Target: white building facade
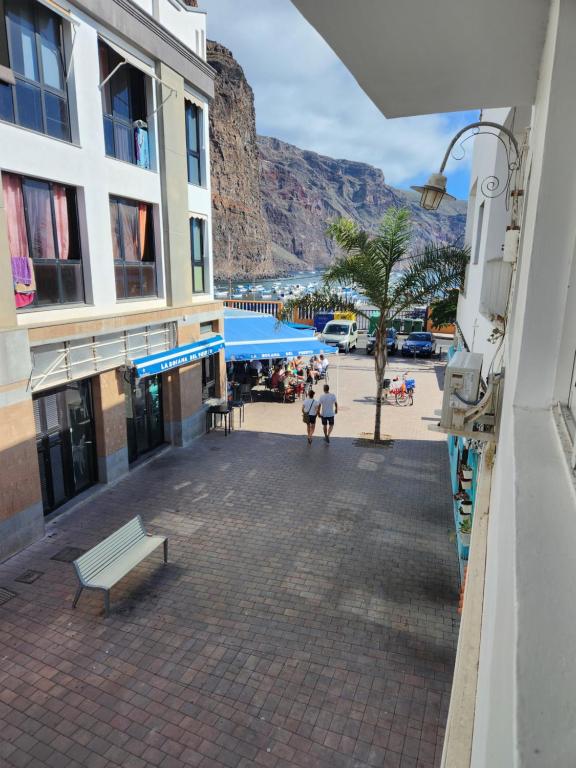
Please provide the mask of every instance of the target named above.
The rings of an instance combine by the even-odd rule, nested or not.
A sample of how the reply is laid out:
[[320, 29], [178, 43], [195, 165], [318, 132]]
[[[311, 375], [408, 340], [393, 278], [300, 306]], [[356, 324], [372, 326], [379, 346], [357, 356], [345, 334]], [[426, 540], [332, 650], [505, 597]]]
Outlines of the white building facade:
[[0, 5], [0, 166], [3, 206], [0, 211], [0, 407], [2, 466], [0, 473], [0, 556], [6, 556], [43, 534], [45, 516], [60, 511], [99, 483], [114, 481], [161, 444], [185, 445], [205, 430], [204, 400], [220, 391], [222, 306], [213, 300], [211, 204], [208, 113], [215, 74], [206, 62], [206, 14], [184, 0], [74, 0], [1, 0]]
[[[576, 764], [576, 663], [573, 652], [576, 611], [569, 592], [576, 576], [575, 420], [576, 396], [576, 157], [573, 147], [576, 125], [575, 73], [576, 69], [576, 5], [569, 0], [498, 3], [446, 2], [439, 5], [410, 0], [404, 4], [369, 3], [360, 15], [349, 3], [295, 0], [295, 4], [326, 38], [377, 104], [390, 116], [479, 108], [483, 119], [501, 123], [515, 134], [522, 155], [521, 174], [499, 197], [483, 194], [484, 180], [495, 175], [503, 185], [508, 175], [508, 159], [499, 138], [480, 136], [475, 139], [467, 236], [472, 256], [458, 310], [459, 343], [483, 355], [483, 375], [491, 369], [502, 373], [501, 400], [496, 412], [496, 442], [478, 447], [477, 488], [459, 645], [443, 760], [444, 768], [501, 768], [526, 767], [565, 768]], [[502, 257], [509, 226], [519, 226], [519, 245], [514, 258]], [[379, 45], [372, 53], [371, 35], [379, 35]], [[364, 42], [361, 52], [351, 47], [360, 36]], [[431, 172], [436, 170], [441, 158], [430, 158]], [[381, 76], [401, 66], [394, 78]]]

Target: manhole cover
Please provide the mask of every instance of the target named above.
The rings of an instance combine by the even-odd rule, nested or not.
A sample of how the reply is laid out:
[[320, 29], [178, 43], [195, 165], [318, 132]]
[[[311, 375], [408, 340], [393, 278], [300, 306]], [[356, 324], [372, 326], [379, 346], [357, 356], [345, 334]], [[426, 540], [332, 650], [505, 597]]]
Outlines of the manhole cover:
[[35, 582], [39, 578], [43, 575], [43, 572], [32, 570], [28, 570], [19, 576], [15, 578], [15, 581], [20, 583], [31, 584]]
[[17, 595], [9, 590], [0, 587], [0, 606], [6, 603], [13, 598], [17, 596]]
[[49, 559], [61, 562], [72, 562], [78, 558], [86, 552], [86, 550], [81, 548], [73, 547], [65, 547]]

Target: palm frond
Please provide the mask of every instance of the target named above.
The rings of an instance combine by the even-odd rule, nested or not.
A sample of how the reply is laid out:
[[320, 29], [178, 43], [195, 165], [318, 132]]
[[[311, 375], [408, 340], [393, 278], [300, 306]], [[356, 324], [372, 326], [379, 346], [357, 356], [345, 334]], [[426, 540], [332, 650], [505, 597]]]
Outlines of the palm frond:
[[394, 286], [390, 298], [391, 316], [396, 316], [404, 310], [414, 305], [425, 303], [445, 297], [450, 291], [461, 289], [470, 255], [469, 248], [450, 245], [428, 245], [421, 255], [413, 257], [408, 267]]

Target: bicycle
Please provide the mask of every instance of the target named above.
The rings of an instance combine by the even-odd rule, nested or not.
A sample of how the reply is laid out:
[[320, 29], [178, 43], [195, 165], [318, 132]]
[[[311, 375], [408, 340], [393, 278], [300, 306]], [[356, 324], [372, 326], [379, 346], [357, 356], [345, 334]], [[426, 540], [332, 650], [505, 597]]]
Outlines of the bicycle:
[[400, 406], [413, 405], [414, 401], [414, 396], [415, 383], [414, 379], [407, 379], [405, 375], [404, 375], [401, 381], [397, 378], [393, 379], [393, 382], [399, 382], [399, 384], [390, 388], [389, 393], [395, 397], [395, 403]]

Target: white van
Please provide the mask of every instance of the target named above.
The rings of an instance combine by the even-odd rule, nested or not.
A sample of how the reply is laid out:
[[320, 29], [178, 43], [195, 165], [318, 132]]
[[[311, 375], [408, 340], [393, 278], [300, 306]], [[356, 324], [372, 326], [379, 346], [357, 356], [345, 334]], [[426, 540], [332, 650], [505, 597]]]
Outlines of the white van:
[[337, 320], [332, 320], [327, 323], [319, 337], [321, 341], [332, 346], [337, 346], [340, 351], [348, 352], [352, 349], [356, 348], [358, 339], [357, 321], [342, 319]]

